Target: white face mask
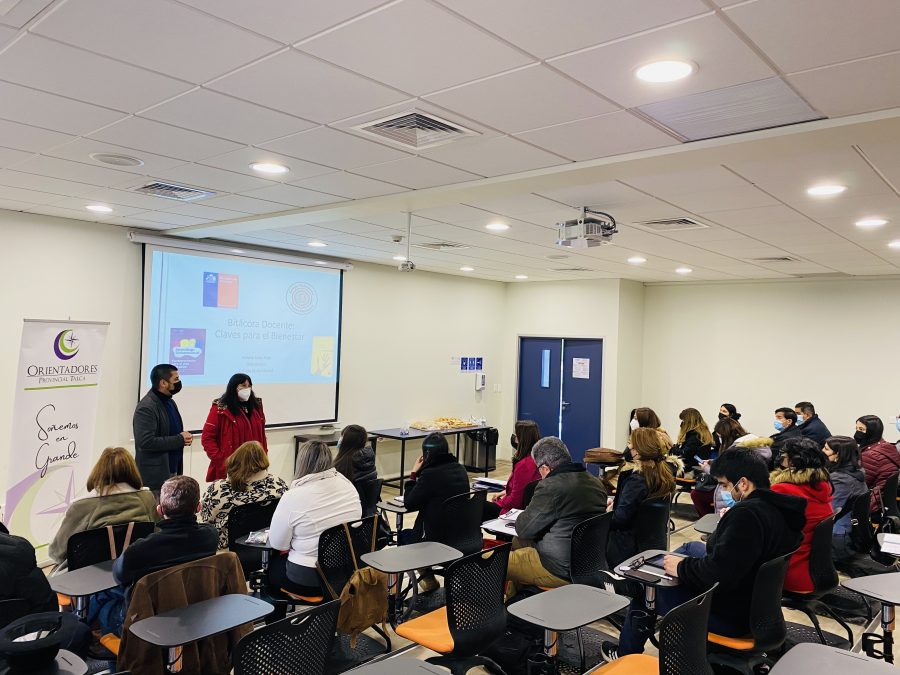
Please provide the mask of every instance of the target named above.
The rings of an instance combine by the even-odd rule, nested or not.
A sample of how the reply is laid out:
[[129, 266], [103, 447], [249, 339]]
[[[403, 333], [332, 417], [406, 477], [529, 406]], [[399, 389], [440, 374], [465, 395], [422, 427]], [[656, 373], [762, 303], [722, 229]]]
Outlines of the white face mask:
[[252, 388], [245, 388], [237, 391], [238, 398], [244, 402], [248, 401], [252, 393]]
[[641, 426], [636, 418], [632, 418], [630, 422], [630, 427], [632, 431], [633, 431], [639, 428]]

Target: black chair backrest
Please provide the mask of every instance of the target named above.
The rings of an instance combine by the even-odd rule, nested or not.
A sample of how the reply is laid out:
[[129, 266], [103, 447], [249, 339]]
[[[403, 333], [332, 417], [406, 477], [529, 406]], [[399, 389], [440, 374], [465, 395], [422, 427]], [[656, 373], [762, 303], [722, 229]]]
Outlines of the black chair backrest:
[[900, 481], [900, 473], [896, 473], [888, 478], [881, 491], [882, 504], [885, 511], [886, 515], [900, 517], [900, 509], [898, 509], [897, 496], [898, 498], [898, 481]]
[[[319, 537], [317, 564], [321, 572], [336, 595], [340, 596], [342, 590], [353, 574], [357, 567], [361, 568], [367, 566], [361, 560], [362, 555], [373, 550], [373, 527], [377, 522], [377, 515], [346, 523], [350, 533], [350, 541], [348, 541], [343, 524], [331, 527], [324, 531]], [[354, 553], [356, 559], [356, 568], [354, 565]]]
[[571, 539], [570, 572], [572, 582], [601, 587], [603, 582], [599, 575], [600, 571], [609, 571], [609, 566], [606, 557], [606, 549], [613, 513], [609, 511], [602, 514], [589, 517], [577, 525], [573, 530]]
[[850, 506], [851, 530], [851, 542], [856, 550], [863, 553], [868, 553], [872, 548], [875, 541], [871, 520], [871, 495], [869, 490], [853, 498]]
[[360, 497], [363, 517], [367, 517], [375, 514], [377, 510], [377, 504], [381, 497], [381, 491], [384, 480], [376, 478], [362, 483], [356, 483], [354, 484]]
[[[129, 523], [123, 523], [112, 526], [115, 546], [115, 555], [112, 555], [107, 526], [76, 533], [70, 536], [67, 545], [67, 564], [70, 571], [113, 559], [122, 553], [125, 544]], [[133, 523], [130, 541], [132, 543], [151, 534], [155, 529], [155, 523], [148, 521]]]
[[505, 634], [507, 617], [504, 601], [504, 587], [511, 544], [506, 544], [470, 554], [452, 563], [447, 569], [445, 584], [448, 623], [454, 645], [453, 654], [459, 656], [468, 656], [476, 654]]
[[523, 509], [528, 506], [532, 499], [536, 488], [541, 480], [536, 480], [528, 483], [524, 489], [523, 496]]
[[659, 650], [659, 675], [713, 675], [713, 671], [707, 660], [707, 629], [712, 597], [718, 585], [716, 583], [711, 589], [669, 611], [660, 623]]
[[251, 532], [268, 528], [280, 499], [276, 498], [264, 501], [235, 506], [230, 509], [227, 520], [228, 530], [228, 550], [235, 550], [235, 540]]
[[306, 675], [323, 675], [330, 654], [335, 634], [340, 605], [340, 601], [333, 601], [257, 629], [240, 640], [235, 647], [232, 658], [235, 675], [270, 675], [274, 673], [302, 673]]
[[838, 575], [834, 563], [832, 549], [832, 539], [834, 519], [833, 515], [824, 519], [814, 528], [809, 559], [809, 568], [814, 587], [814, 591], [817, 595], [826, 593], [837, 588], [839, 581]]
[[667, 541], [668, 525], [670, 517], [671, 497], [651, 499], [646, 500], [640, 504], [634, 523], [634, 530], [636, 534], [637, 551], [656, 550], [667, 550]]
[[763, 564], [758, 570], [755, 578], [751, 601], [750, 628], [755, 644], [755, 652], [769, 652], [781, 646], [787, 634], [787, 629], [782, 612], [781, 603], [784, 581], [791, 557], [795, 551], [785, 555], [777, 557]]
[[486, 495], [486, 490], [475, 490], [452, 497], [444, 501], [441, 512], [439, 532], [429, 534], [429, 539], [439, 542], [457, 549], [466, 555], [482, 550], [483, 541], [481, 530], [481, 526]]
[[24, 599], [18, 598], [0, 600], [0, 628], [3, 628], [12, 622], [29, 614], [29, 605]]

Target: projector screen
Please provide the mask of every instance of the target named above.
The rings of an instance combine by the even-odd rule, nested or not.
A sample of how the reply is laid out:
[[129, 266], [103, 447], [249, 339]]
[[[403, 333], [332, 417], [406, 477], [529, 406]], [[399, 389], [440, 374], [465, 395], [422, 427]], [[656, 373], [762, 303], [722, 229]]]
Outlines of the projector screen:
[[256, 395], [262, 399], [267, 426], [286, 426], [337, 421], [342, 282], [341, 270], [144, 244], [143, 334], [142, 339], [141, 396], [150, 388], [149, 372], [156, 363], [169, 363], [177, 367], [184, 385], [176, 399], [187, 430], [201, 430], [213, 400], [223, 394], [229, 378], [237, 372], [250, 375]]

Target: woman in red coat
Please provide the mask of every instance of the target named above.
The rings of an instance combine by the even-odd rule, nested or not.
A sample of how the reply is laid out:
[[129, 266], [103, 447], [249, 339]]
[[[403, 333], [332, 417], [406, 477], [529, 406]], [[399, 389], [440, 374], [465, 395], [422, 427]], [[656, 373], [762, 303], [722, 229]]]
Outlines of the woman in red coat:
[[881, 492], [888, 479], [900, 471], [900, 452], [896, 446], [888, 442], [883, 438], [884, 428], [882, 420], [876, 415], [866, 415], [859, 418], [856, 422], [856, 432], [853, 436], [860, 448], [860, 457], [865, 475], [865, 481], [871, 492], [871, 511], [880, 513], [881, 505]]
[[249, 441], [258, 441], [267, 452], [265, 429], [265, 418], [261, 400], [253, 394], [251, 377], [240, 372], [230, 378], [224, 394], [213, 402], [202, 432], [201, 440], [204, 450], [211, 461], [205, 479], [211, 481], [226, 478], [225, 461], [242, 444]]
[[508, 480], [504, 491], [491, 496], [491, 501], [485, 504], [483, 515], [484, 521], [496, 518], [512, 509], [523, 509], [525, 488], [532, 482], [541, 479], [531, 455], [531, 451], [534, 445], [541, 437], [537, 423], [529, 420], [516, 422], [512, 441], [516, 451], [513, 458], [513, 471]]
[[800, 546], [791, 558], [785, 579], [784, 590], [799, 593], [811, 592], [815, 588], [810, 574], [809, 565], [813, 533], [818, 524], [833, 513], [832, 502], [832, 488], [826, 466], [827, 461], [817, 442], [810, 438], [794, 437], [785, 441], [780, 462], [781, 468], [774, 471], [770, 478], [772, 491], [805, 498], [807, 502], [805, 511], [806, 521]]

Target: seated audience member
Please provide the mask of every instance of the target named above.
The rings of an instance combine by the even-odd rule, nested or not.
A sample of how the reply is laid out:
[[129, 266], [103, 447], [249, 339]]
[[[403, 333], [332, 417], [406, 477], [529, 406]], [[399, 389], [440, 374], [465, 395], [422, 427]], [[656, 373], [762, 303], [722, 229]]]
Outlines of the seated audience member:
[[794, 410], [790, 408], [783, 407], [774, 410], [774, 427], [777, 432], [769, 437], [773, 440], [772, 451], [774, 457], [780, 456], [784, 444], [788, 439], [802, 436], [801, 429], [797, 424], [797, 416]]
[[784, 590], [797, 593], [806, 593], [814, 591], [814, 584], [810, 574], [809, 563], [814, 528], [823, 520], [832, 515], [832, 497], [833, 491], [826, 466], [826, 457], [813, 439], [803, 437], [790, 439], [784, 444], [780, 468], [771, 473], [770, 482], [772, 491], [806, 499], [805, 517], [806, 521], [803, 532], [803, 539], [797, 552], [792, 556], [785, 580]]
[[288, 487], [285, 481], [269, 472], [269, 459], [262, 445], [255, 440], [241, 444], [228, 458], [225, 463], [227, 478], [210, 483], [201, 501], [200, 521], [216, 526], [219, 534], [218, 549], [228, 549], [228, 516], [233, 507], [271, 500], [281, 497]]
[[825, 442], [832, 434], [816, 413], [814, 405], [810, 402], [805, 401], [795, 404], [794, 409], [797, 416], [797, 424], [800, 428], [801, 434], [804, 437], [811, 438], [822, 448]]
[[375, 453], [368, 445], [368, 434], [365, 428], [359, 425], [353, 424], [345, 426], [338, 441], [338, 453], [334, 460], [334, 468], [357, 487], [373, 480], [377, 479], [377, 469], [375, 463]]
[[646, 500], [673, 496], [675, 489], [675, 478], [681, 467], [678, 457], [668, 455], [669, 448], [654, 430], [640, 428], [632, 431], [633, 457], [633, 469], [620, 472], [615, 498], [612, 505], [613, 513], [607, 548], [607, 559], [611, 567], [638, 553], [635, 527], [639, 506]]
[[536, 422], [528, 420], [516, 421], [515, 430], [511, 440], [515, 451], [512, 461], [513, 469], [505, 487], [504, 491], [488, 495], [489, 501], [485, 504], [484, 515], [484, 521], [496, 518], [512, 509], [524, 509], [525, 488], [531, 483], [540, 479], [540, 475], [531, 456], [531, 451], [534, 445], [540, 438], [540, 431]]
[[681, 459], [685, 474], [699, 467], [697, 456], [702, 460], [710, 461], [713, 448], [712, 435], [708, 426], [699, 411], [693, 408], [686, 408], [678, 415], [681, 422], [677, 443], [671, 450], [671, 454]]
[[[832, 507], [834, 512], [838, 513], [846, 507], [852, 507], [853, 500], [867, 491], [864, 474], [860, 464], [859, 447], [855, 440], [845, 436], [834, 436], [827, 439], [823, 452], [828, 462], [828, 467], [833, 488]], [[834, 523], [832, 542], [833, 557], [835, 561], [845, 561], [855, 556], [856, 552], [851, 543], [851, 533], [852, 529], [851, 514], [849, 510]]]
[[548, 587], [556, 587], [566, 584], [570, 574], [570, 552], [572, 531], [577, 524], [589, 517], [604, 513], [607, 507], [607, 494], [603, 483], [588, 472], [582, 464], [573, 462], [570, 453], [561, 439], [552, 436], [540, 439], [532, 448], [532, 457], [542, 477], [528, 506], [515, 521], [516, 539], [509, 559], [507, 579], [514, 584], [509, 593], [515, 592], [515, 585], [534, 585]]
[[333, 468], [331, 450], [322, 441], [308, 441], [299, 447], [295, 471], [295, 478], [281, 498], [273, 516], [269, 532], [269, 543], [278, 550], [288, 550], [287, 555], [273, 557], [269, 569], [269, 579], [272, 589], [281, 589], [303, 596], [321, 595], [320, 577], [316, 570], [319, 538], [322, 532], [336, 525], [357, 520], [362, 516], [360, 498], [352, 483]]
[[[736, 505], [726, 512], [704, 546], [702, 542], [690, 542], [677, 551], [688, 556], [666, 555], [664, 564], [666, 572], [680, 580], [677, 587], [657, 589], [656, 609], [661, 615], [719, 583], [713, 596], [708, 626], [710, 631], [729, 637], [744, 637], [750, 632], [749, 620], [756, 574], [762, 564], [794, 550], [801, 541], [805, 520], [804, 499], [771, 491], [766, 463], [755, 453], [745, 449], [733, 448], [725, 451], [712, 463], [711, 472], [724, 490], [733, 496]], [[632, 600], [618, 646], [604, 641], [602, 649], [606, 660], [613, 660], [623, 655], [642, 652], [646, 641], [654, 631], [655, 618], [646, 613], [643, 596]]]
[[172, 477], [163, 483], [160, 490], [160, 501], [157, 510], [162, 519], [159, 523], [159, 530], [145, 538], [133, 542], [116, 560], [113, 566], [113, 577], [122, 586], [130, 586], [148, 573], [206, 557], [215, 554], [217, 549], [218, 533], [211, 525], [197, 523], [196, 517], [200, 507], [200, 488], [196, 480], [188, 476], [178, 475]]
[[889, 478], [900, 471], [900, 452], [897, 447], [887, 442], [883, 437], [883, 421], [875, 415], [864, 415], [856, 420], [856, 430], [854, 437], [860, 448], [861, 463], [865, 473], [866, 484], [872, 492], [871, 508], [874, 513], [881, 509], [881, 491]]
[[88, 477], [86, 484], [88, 494], [72, 503], [67, 510], [60, 527], [49, 546], [49, 557], [59, 564], [58, 571], [66, 567], [67, 544], [73, 534], [97, 528], [124, 523], [158, 520], [155, 496], [147, 489], [143, 488], [139, 470], [131, 454], [123, 447], [104, 449]]
[[210, 461], [206, 477], [207, 482], [226, 478], [226, 460], [243, 444], [250, 441], [257, 441], [267, 453], [267, 443], [265, 429], [265, 417], [261, 399], [257, 398], [252, 388], [252, 379], [244, 373], [238, 373], [231, 376], [221, 397], [213, 401], [201, 435], [202, 446]]
[[[722, 403], [718, 413], [718, 420], [722, 420], [728, 418], [739, 421], [742, 415], [737, 411], [736, 406], [730, 403]], [[721, 441], [717, 434], [713, 434], [713, 442], [714, 446], [713, 450], [717, 454], [728, 446], [721, 446]]]
[[[632, 413], [629, 425], [631, 432], [638, 428], [650, 428], [656, 430], [664, 442], [670, 447], [674, 445], [667, 431], [662, 427], [660, 418], [651, 408], [645, 407], [635, 409]], [[630, 437], [623, 455], [624, 462], [632, 462], [632, 447]]]
[[[422, 445], [422, 455], [416, 461], [404, 490], [404, 504], [407, 508], [418, 512], [412, 529], [404, 529], [398, 533], [398, 544], [403, 545], [436, 538], [438, 530], [441, 526], [441, 514], [444, 501], [454, 496], [470, 491], [468, 475], [465, 469], [450, 452], [447, 440], [442, 434], [435, 432], [425, 438]], [[439, 585], [430, 570], [423, 568], [420, 572], [420, 586], [425, 593], [435, 590]]]

